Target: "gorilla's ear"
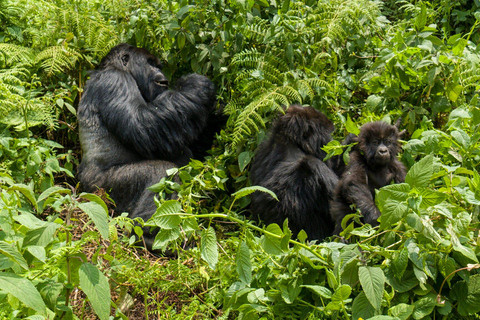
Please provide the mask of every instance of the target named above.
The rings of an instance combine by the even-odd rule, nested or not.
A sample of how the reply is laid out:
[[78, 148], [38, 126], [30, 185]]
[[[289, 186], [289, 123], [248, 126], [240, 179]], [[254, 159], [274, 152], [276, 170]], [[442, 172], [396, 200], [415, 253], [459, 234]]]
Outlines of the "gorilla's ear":
[[125, 66], [127, 65], [130, 58], [129, 54], [124, 54], [121, 58], [123, 65]]

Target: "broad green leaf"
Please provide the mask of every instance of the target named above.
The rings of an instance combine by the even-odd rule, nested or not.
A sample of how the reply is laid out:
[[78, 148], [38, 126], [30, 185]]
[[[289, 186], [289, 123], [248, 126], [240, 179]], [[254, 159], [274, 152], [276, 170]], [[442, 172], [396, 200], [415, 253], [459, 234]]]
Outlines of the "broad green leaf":
[[55, 194], [61, 193], [64, 194], [71, 194], [71, 190], [69, 189], [64, 188], [56, 186], [53, 186], [44, 191], [38, 198], [37, 201], [40, 202]]
[[470, 248], [463, 245], [460, 241], [452, 225], [449, 224], [447, 227], [447, 232], [448, 232], [450, 236], [450, 240], [453, 246], [453, 250], [462, 255], [468, 262], [473, 263], [478, 263], [478, 260], [474, 251]]
[[12, 244], [2, 241], [0, 241], [0, 253], [5, 256], [9, 258], [9, 260], [14, 262], [24, 269], [27, 270], [29, 269], [26, 261], [22, 255], [18, 250], [14, 244]]
[[345, 124], [345, 127], [348, 132], [357, 135], [360, 133], [360, 130], [355, 123], [351, 120], [350, 116], [347, 116], [347, 120]]
[[421, 319], [431, 314], [436, 304], [436, 297], [434, 294], [430, 294], [414, 302], [414, 311], [412, 315], [413, 319]]
[[295, 278], [290, 280], [287, 282], [281, 284], [279, 289], [280, 289], [282, 296], [283, 300], [288, 304], [292, 304], [301, 292], [302, 279], [300, 276], [299, 278]]
[[345, 300], [349, 298], [351, 293], [352, 289], [349, 285], [342, 285], [338, 288], [337, 288], [331, 298], [332, 302], [337, 302], [343, 304]]
[[411, 188], [425, 188], [428, 186], [430, 179], [434, 172], [434, 159], [433, 155], [428, 155], [412, 166], [406, 175], [405, 182], [409, 184]]
[[[373, 112], [382, 101], [382, 97], [375, 95], [371, 95], [367, 98], [366, 103], [366, 105], [365, 106], [368, 110]], [[354, 133], [353, 131], [352, 133]]]
[[463, 86], [460, 85], [455, 83], [450, 82], [448, 83], [447, 84], [446, 89], [448, 98], [453, 102], [455, 102], [459, 97], [462, 94]]
[[331, 290], [325, 287], [316, 285], [303, 285], [300, 287], [304, 287], [307, 288], [321, 297], [327, 299], [331, 299], [332, 295], [332, 294]]
[[155, 250], [159, 249], [163, 251], [164, 249], [165, 251], [167, 247], [170, 242], [175, 240], [179, 238], [181, 235], [179, 228], [176, 228], [172, 229], [160, 229], [155, 237], [154, 242], [151, 249]]
[[364, 292], [360, 292], [360, 294], [354, 299], [352, 307], [352, 312], [353, 318], [354, 320], [358, 320], [360, 318], [365, 319], [369, 319], [375, 315], [375, 308], [371, 305]]
[[215, 269], [218, 262], [218, 249], [217, 245], [216, 236], [214, 229], [210, 225], [210, 227], [202, 232], [201, 239], [201, 256], [208, 264], [212, 269]]
[[104, 239], [109, 239], [108, 216], [108, 210], [101, 205], [96, 202], [88, 202], [84, 203], [78, 203], [78, 207], [86, 213], [93, 221], [98, 230]]
[[91, 202], [96, 203], [102, 207], [106, 214], [107, 216], [108, 214], [108, 209], [104, 201], [98, 196], [94, 194], [88, 193], [82, 193], [78, 196], [81, 198], [89, 200]]
[[11, 273], [2, 272], [0, 275], [0, 290], [10, 294], [16, 298], [28, 307], [42, 314], [46, 314], [46, 307], [44, 302], [42, 299], [40, 294], [31, 281], [25, 278], [19, 276], [15, 274]]
[[38, 210], [38, 206], [37, 201], [35, 197], [35, 195], [31, 187], [28, 186], [23, 184], [15, 184], [8, 189], [11, 190], [16, 190], [23, 194], [30, 202], [35, 208], [37, 210]]
[[451, 135], [456, 142], [464, 149], [466, 150], [467, 149], [470, 147], [471, 141], [470, 137], [467, 133], [460, 129], [454, 131], [453, 132], [452, 130]]
[[[276, 255], [281, 255], [284, 251], [282, 245], [282, 239], [278, 237], [273, 236], [269, 234], [264, 234], [260, 240], [260, 244], [265, 252], [269, 254]], [[266, 231], [276, 235], [283, 236], [283, 233], [280, 227], [276, 224], [271, 224], [267, 226]]]
[[239, 276], [240, 281], [241, 281], [247, 285], [250, 285], [252, 278], [252, 267], [250, 259], [250, 250], [248, 246], [245, 241], [242, 241], [237, 252], [236, 259], [236, 269]]
[[407, 248], [403, 247], [401, 250], [396, 252], [393, 259], [392, 258], [390, 267], [394, 275], [399, 279], [401, 279], [407, 267], [408, 263], [408, 252]]
[[383, 294], [385, 281], [385, 277], [383, 271], [378, 267], [361, 266], [359, 269], [359, 279], [365, 294], [370, 303], [376, 310], [380, 310]]
[[425, 189], [421, 190], [420, 194], [422, 197], [422, 201], [420, 205], [420, 208], [425, 208], [432, 207], [441, 203], [448, 197], [445, 193], [428, 189]]
[[56, 231], [60, 226], [59, 224], [51, 222], [47, 222], [46, 224], [41, 227], [34, 229], [28, 230], [25, 236], [23, 243], [23, 248], [30, 246], [46, 246], [54, 240], [54, 236]]
[[111, 300], [110, 295], [110, 288], [107, 279], [103, 273], [99, 271], [97, 267], [89, 263], [83, 263], [78, 272], [79, 274], [79, 281], [81, 289], [85, 293], [98, 317], [102, 320], [109, 318], [110, 310], [110, 304]]
[[253, 156], [253, 153], [249, 151], [245, 151], [239, 154], [238, 161], [239, 167], [241, 172], [243, 172], [246, 166], [250, 163]]
[[459, 39], [455, 46], [452, 49], [453, 54], [457, 56], [462, 56], [465, 48], [468, 43], [469, 42], [465, 39]]
[[389, 314], [392, 316], [397, 318], [401, 320], [407, 320], [413, 312], [414, 310], [414, 306], [403, 303], [401, 303], [389, 309]]
[[375, 200], [378, 207], [382, 214], [380, 220], [380, 229], [386, 229], [396, 223], [406, 216], [408, 212], [408, 206], [406, 202], [410, 190], [410, 186], [404, 182], [400, 184], [395, 184], [384, 187], [379, 190], [376, 195]]
[[470, 277], [467, 283], [468, 291], [466, 299], [460, 300], [458, 307], [458, 311], [462, 316], [477, 314], [480, 310], [480, 274], [475, 274]]
[[50, 310], [55, 310], [56, 303], [58, 298], [64, 289], [64, 285], [63, 284], [51, 279], [47, 279], [46, 281], [41, 283], [36, 286], [46, 304], [48, 308], [52, 309]]
[[157, 209], [153, 216], [151, 217], [146, 225], [151, 227], [152, 225], [160, 227], [162, 229], [173, 229], [178, 227], [182, 220], [180, 216], [179, 216], [182, 212], [181, 204], [175, 200], [170, 200], [165, 202], [159, 207]]
[[270, 190], [261, 186], [249, 186], [251, 187], [247, 187], [243, 188], [232, 194], [233, 197], [234, 195], [235, 200], [237, 200], [248, 195], [249, 195], [254, 192], [257, 191], [268, 193], [270, 195], [275, 199], [278, 201], [278, 199], [274, 192], [273, 192]]
[[410, 290], [417, 286], [419, 283], [418, 279], [415, 276], [413, 271], [409, 269], [407, 269], [404, 273], [403, 277], [400, 279], [397, 278], [391, 269], [386, 269], [385, 276], [386, 274], [387, 283], [396, 291], [400, 293], [409, 291]]

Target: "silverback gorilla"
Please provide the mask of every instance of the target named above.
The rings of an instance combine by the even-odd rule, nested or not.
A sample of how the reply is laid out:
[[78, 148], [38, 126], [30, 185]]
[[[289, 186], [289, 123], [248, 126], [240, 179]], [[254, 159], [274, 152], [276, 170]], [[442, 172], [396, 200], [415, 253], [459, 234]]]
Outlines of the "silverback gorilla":
[[334, 129], [332, 122], [322, 113], [311, 107], [304, 107], [297, 105], [292, 105], [273, 125], [270, 137], [260, 145], [253, 161], [251, 171], [251, 179], [252, 185], [260, 185], [273, 191], [277, 195], [279, 202], [266, 193], [255, 192], [252, 196], [251, 206], [253, 213], [257, 215], [267, 224], [276, 223], [281, 226], [284, 220], [288, 217], [289, 226], [295, 237], [301, 229], [305, 230], [310, 240], [320, 240], [331, 235], [334, 226], [329, 214], [329, 202], [333, 196], [334, 189], [338, 180], [336, 175], [323, 160], [326, 154], [320, 149], [331, 140], [331, 134]]
[[391, 182], [398, 183], [404, 182], [406, 174], [406, 168], [396, 157], [399, 151], [400, 147], [398, 140], [399, 134], [397, 127], [383, 122], [380, 121], [364, 124], [361, 129], [358, 137], [350, 136], [351, 140], [347, 143], [355, 142], [359, 142], [350, 153], [350, 161], [343, 173], [336, 189], [334, 199], [331, 206], [331, 215], [336, 224], [334, 233], [338, 234], [342, 231], [341, 222], [344, 217], [349, 214], [356, 211], [350, 207], [353, 203], [362, 214], [364, 222], [374, 226], [378, 225], [377, 220], [381, 214], [375, 204], [375, 190], [390, 184]]
[[[166, 175], [166, 169], [186, 165], [192, 156], [190, 145], [200, 139], [215, 105], [215, 91], [213, 83], [205, 77], [197, 74], [190, 74], [179, 79], [174, 90], [168, 90], [168, 81], [161, 71], [159, 59], [144, 49], [137, 48], [127, 44], [120, 44], [113, 48], [103, 59], [88, 81], [78, 109], [78, 119], [83, 157], [78, 170], [78, 177], [85, 191], [92, 192], [98, 187], [105, 189], [116, 202], [118, 212], [129, 212], [131, 217], [142, 217], [145, 221], [155, 212], [154, 193], [145, 189], [156, 183]], [[153, 235], [146, 233], [147, 248], [152, 246]]]

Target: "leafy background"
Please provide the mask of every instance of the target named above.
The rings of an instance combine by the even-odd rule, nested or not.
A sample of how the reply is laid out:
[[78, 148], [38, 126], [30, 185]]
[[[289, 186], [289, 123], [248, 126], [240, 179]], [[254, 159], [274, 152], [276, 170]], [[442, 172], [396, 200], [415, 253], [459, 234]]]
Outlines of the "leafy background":
[[[0, 10], [0, 317], [11, 319], [194, 319], [198, 318], [233, 319], [477, 319], [480, 311], [479, 234], [480, 176], [477, 169], [480, 161], [479, 43], [480, 4], [478, 0], [387, 1], [347, 0], [142, 1], [132, 0], [2, 0]], [[173, 81], [186, 72], [207, 74], [218, 86], [218, 100], [229, 120], [206, 159], [192, 160], [188, 166], [170, 171], [179, 174], [181, 185], [165, 178], [151, 188], [158, 192], [158, 209], [151, 221], [130, 220], [126, 214], [112, 217], [112, 201], [103, 190], [93, 194], [81, 193], [74, 177], [80, 154], [75, 111], [90, 69], [119, 41], [146, 48], [165, 61], [164, 73]], [[292, 103], [310, 104], [328, 115], [336, 124], [335, 140], [325, 149], [332, 155], [342, 151], [339, 141], [368, 121], [383, 120], [392, 123], [402, 116], [401, 128], [407, 131], [401, 160], [410, 168], [405, 183], [382, 188], [377, 194], [377, 204], [382, 212], [380, 227], [345, 225], [346, 244], [334, 238], [322, 243], [305, 243], [304, 234], [293, 240], [286, 224], [265, 226], [249, 219], [249, 193], [269, 191], [248, 184], [248, 171], [256, 146], [264, 139], [271, 120]], [[154, 245], [170, 257], [152, 256], [134, 241], [144, 223], [160, 229]], [[165, 193], [178, 191], [178, 200], [164, 201]]]

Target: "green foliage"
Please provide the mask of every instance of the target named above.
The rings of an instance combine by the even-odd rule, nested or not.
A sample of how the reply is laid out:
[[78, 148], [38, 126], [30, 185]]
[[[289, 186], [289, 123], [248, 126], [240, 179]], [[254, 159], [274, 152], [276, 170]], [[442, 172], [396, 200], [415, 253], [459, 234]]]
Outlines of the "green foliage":
[[[342, 319], [471, 319], [480, 312], [479, 271], [480, 141], [478, 25], [480, 3], [476, 0], [395, 1], [339, 0], [309, 1], [138, 1], [0, 0], [0, 123], [0, 317], [12, 319], [130, 318], [132, 310], [144, 313], [139, 318]], [[171, 81], [188, 72], [205, 73], [217, 83], [218, 97], [230, 119], [206, 159], [191, 161], [186, 167], [169, 170], [168, 175], [149, 189], [157, 193], [158, 209], [149, 221], [129, 219], [127, 213], [109, 218], [108, 195], [76, 193], [74, 175], [79, 154], [75, 111], [90, 71], [118, 41], [147, 48], [165, 62], [163, 70]], [[377, 191], [376, 202], [382, 214], [378, 228], [360, 224], [358, 213], [344, 219], [343, 243], [335, 236], [322, 243], [307, 243], [305, 231], [293, 239], [286, 220], [283, 225], [260, 226], [249, 218], [249, 196], [254, 192], [273, 192], [248, 183], [249, 165], [273, 118], [291, 103], [308, 104], [326, 113], [336, 125], [335, 139], [323, 149], [331, 156], [343, 153], [345, 163], [354, 144], [342, 146], [339, 141], [368, 121], [383, 120], [391, 123], [402, 116], [401, 129], [407, 129], [401, 159], [410, 168], [405, 183], [387, 186]], [[137, 248], [145, 226], [158, 230], [153, 248], [176, 257], [170, 259], [154, 257]], [[177, 200], [165, 200], [173, 192]]]

